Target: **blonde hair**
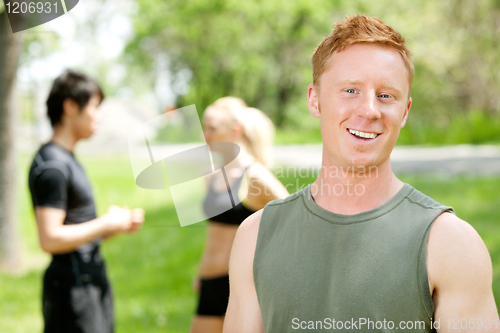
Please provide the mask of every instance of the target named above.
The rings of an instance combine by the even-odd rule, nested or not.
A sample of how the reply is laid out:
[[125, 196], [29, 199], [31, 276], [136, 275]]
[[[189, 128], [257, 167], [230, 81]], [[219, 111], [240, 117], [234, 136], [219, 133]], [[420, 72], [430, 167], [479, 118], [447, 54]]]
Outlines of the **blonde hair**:
[[207, 109], [215, 109], [224, 113], [232, 124], [239, 124], [242, 128], [242, 137], [245, 147], [250, 155], [257, 161], [266, 166], [269, 166], [271, 162], [271, 151], [275, 130], [273, 123], [261, 110], [247, 106], [245, 102], [239, 98], [229, 96], [220, 98], [210, 105]]
[[319, 88], [319, 80], [322, 74], [326, 71], [330, 57], [335, 52], [339, 52], [351, 45], [361, 43], [365, 43], [395, 48], [401, 55], [408, 72], [409, 90], [410, 92], [414, 73], [414, 67], [411, 53], [405, 44], [405, 40], [402, 35], [376, 17], [369, 17], [362, 15], [356, 15], [351, 18], [347, 15], [345, 20], [334, 24], [334, 29], [318, 46], [314, 52], [311, 60], [313, 73], [313, 84]]

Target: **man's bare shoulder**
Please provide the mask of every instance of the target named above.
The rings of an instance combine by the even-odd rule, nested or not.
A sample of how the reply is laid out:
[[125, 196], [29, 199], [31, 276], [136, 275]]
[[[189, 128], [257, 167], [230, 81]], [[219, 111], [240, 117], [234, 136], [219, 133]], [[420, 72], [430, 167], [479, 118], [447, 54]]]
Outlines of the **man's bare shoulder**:
[[468, 251], [475, 251], [479, 249], [483, 249], [484, 244], [481, 238], [474, 228], [470, 224], [451, 213], [445, 212], [436, 218], [431, 228], [429, 239], [429, 244], [435, 243], [441, 247], [452, 248], [455, 250], [462, 251], [466, 249]]
[[260, 225], [261, 217], [262, 217], [263, 209], [260, 209], [251, 215], [242, 222], [238, 229], [236, 237], [239, 238], [239, 241], [256, 241]]
[[230, 280], [235, 281], [246, 281], [249, 283], [253, 283], [252, 274], [253, 261], [258, 235], [259, 228], [262, 212], [264, 210], [259, 210], [244, 220], [238, 229], [232, 246], [229, 271]]
[[259, 210], [247, 218], [239, 227], [233, 245], [230, 261], [229, 271], [230, 283], [230, 296], [224, 324], [224, 332], [263, 332], [262, 318], [253, 280], [253, 261], [261, 217], [263, 210]]
[[450, 213], [442, 213], [434, 222], [431, 228], [427, 245], [428, 253], [427, 259], [430, 282], [432, 287], [437, 287], [445, 285], [452, 286], [457, 279], [466, 284], [478, 279], [483, 279], [487, 280], [491, 279], [492, 270], [490, 257], [487, 249], [482, 239], [473, 227], [465, 221]]

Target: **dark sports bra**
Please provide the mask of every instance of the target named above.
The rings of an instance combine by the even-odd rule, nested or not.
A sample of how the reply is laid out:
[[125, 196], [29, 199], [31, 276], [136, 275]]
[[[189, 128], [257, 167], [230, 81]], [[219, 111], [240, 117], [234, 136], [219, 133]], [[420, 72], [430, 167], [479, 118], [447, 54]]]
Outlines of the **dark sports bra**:
[[[241, 203], [238, 197], [238, 193], [242, 180], [246, 173], [247, 167], [241, 176], [236, 180], [231, 188], [226, 191], [217, 192], [213, 188], [213, 184], [215, 176], [212, 177], [208, 188], [208, 192], [203, 204], [204, 211], [209, 221], [217, 222], [234, 225], [239, 225], [249, 216], [256, 212], [247, 208]], [[223, 169], [220, 169], [225, 179], [227, 184], [227, 178]]]

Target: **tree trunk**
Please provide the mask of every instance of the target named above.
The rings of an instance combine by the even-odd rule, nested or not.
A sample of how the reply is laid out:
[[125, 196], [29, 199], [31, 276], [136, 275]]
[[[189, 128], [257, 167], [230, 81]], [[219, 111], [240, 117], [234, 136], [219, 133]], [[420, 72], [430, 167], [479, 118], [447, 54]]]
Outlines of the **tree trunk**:
[[4, 9], [0, 14], [0, 270], [13, 272], [18, 271], [21, 267], [19, 245], [15, 223], [15, 172], [16, 165], [13, 136], [14, 132], [14, 120], [12, 104], [12, 97], [14, 84], [18, 63], [21, 41], [19, 33], [14, 34], [11, 29], [6, 11]]

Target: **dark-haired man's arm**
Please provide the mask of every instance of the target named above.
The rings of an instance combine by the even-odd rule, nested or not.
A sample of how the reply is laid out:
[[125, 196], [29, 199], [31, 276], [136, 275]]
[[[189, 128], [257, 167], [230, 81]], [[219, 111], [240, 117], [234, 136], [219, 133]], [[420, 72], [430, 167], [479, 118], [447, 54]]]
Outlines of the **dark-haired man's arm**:
[[80, 246], [93, 240], [99, 237], [108, 237], [122, 233], [129, 233], [137, 231], [141, 226], [144, 220], [143, 214], [143, 210], [132, 210], [115, 206], [111, 206], [106, 214], [93, 220], [83, 223], [71, 225], [63, 225], [66, 214], [65, 210], [51, 207], [36, 206], [35, 209], [35, 215], [37, 223], [40, 244], [42, 249], [46, 252], [53, 254], [59, 254], [73, 251]]

